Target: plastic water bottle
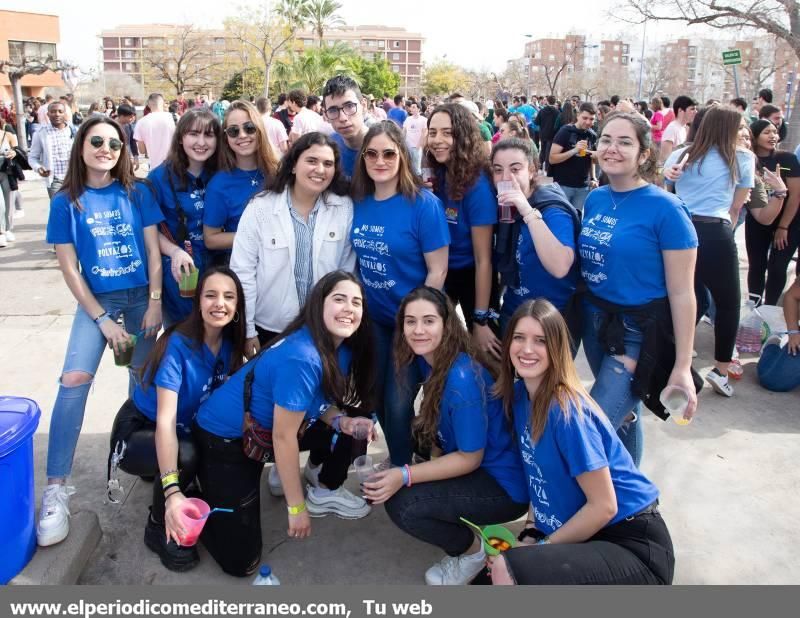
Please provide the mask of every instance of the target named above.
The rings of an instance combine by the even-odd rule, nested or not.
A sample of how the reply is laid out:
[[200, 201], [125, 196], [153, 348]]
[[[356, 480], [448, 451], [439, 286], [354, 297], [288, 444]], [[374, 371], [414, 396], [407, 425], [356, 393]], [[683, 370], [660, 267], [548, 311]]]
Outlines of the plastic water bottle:
[[763, 320], [756, 310], [756, 306], [754, 300], [748, 300], [745, 305], [743, 315], [740, 320], [739, 326], [736, 339], [736, 347], [740, 353], [749, 353], [758, 354], [761, 349]]
[[259, 572], [251, 585], [271, 585], [276, 586], [281, 584], [278, 579], [272, 572], [270, 566], [266, 565], [261, 565]]

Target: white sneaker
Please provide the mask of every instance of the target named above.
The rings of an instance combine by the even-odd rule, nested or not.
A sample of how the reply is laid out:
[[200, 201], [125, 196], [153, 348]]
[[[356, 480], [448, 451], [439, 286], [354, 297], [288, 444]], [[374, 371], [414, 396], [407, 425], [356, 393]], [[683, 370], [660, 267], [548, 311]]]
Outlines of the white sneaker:
[[11, 231], [6, 231], [5, 236], [7, 241], [10, 242], [15, 242], [16, 238], [14, 233]]
[[310, 485], [314, 487], [319, 487], [319, 477], [321, 470], [322, 465], [321, 464], [315, 467], [308, 461], [304, 469], [304, 476]]
[[447, 556], [427, 570], [425, 574], [425, 580], [427, 585], [465, 585], [472, 581], [481, 571], [485, 565], [486, 555], [482, 547], [476, 554], [464, 555], [455, 557]]
[[343, 487], [330, 491], [308, 485], [306, 503], [309, 514], [313, 517], [322, 517], [328, 514], [333, 514], [344, 519], [361, 519], [370, 513], [371, 508], [363, 498], [356, 496]]
[[727, 376], [724, 376], [715, 368], [706, 374], [705, 379], [712, 387], [715, 392], [727, 397], [732, 397], [734, 393], [733, 387], [730, 384]]
[[7, 247], [8, 245], [7, 237], [5, 233], [0, 233], [0, 247]]
[[69, 532], [69, 497], [75, 493], [74, 487], [57, 484], [47, 485], [42, 497], [42, 504], [36, 529], [38, 546], [49, 546], [60, 542], [66, 538]]
[[24, 209], [19, 208], [15, 212], [14, 217], [15, 219], [19, 219], [24, 218], [25, 214]]
[[273, 464], [270, 469], [268, 480], [268, 485], [271, 495], [278, 497], [284, 496], [284, 492], [276, 464]]

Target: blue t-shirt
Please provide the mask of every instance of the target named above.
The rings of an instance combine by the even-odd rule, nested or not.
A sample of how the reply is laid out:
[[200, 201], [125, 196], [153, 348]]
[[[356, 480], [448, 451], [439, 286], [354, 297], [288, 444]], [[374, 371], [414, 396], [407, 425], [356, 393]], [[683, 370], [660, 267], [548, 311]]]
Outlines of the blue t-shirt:
[[[203, 237], [203, 222], [205, 189], [210, 179], [210, 175], [204, 173], [197, 179], [187, 171], [188, 183], [186, 188], [181, 187], [180, 181], [168, 172], [168, 164], [164, 163], [150, 172], [148, 178], [154, 189], [168, 228], [173, 238], [185, 250], [189, 249], [184, 245], [189, 242], [194, 263], [201, 276], [207, 262], [207, 254]], [[163, 268], [163, 302], [165, 311], [173, 321], [179, 321], [187, 317], [191, 312], [193, 300], [180, 297], [178, 284], [171, 275], [171, 260], [169, 256], [162, 256]], [[183, 244], [178, 240], [179, 216], [176, 206], [176, 199], [185, 217], [186, 240]]]
[[393, 326], [397, 310], [403, 297], [414, 288], [423, 284], [428, 274], [424, 255], [448, 245], [450, 241], [448, 227], [440, 201], [430, 191], [423, 189], [414, 201], [410, 202], [400, 193], [380, 202], [370, 196], [355, 204], [351, 240], [355, 252], [358, 258], [360, 276], [365, 286], [367, 302], [372, 318], [383, 325]]
[[[220, 437], [229, 439], [241, 437], [242, 433], [245, 379], [250, 370], [254, 371], [250, 410], [260, 426], [270, 430], [273, 426], [274, 405], [278, 405], [291, 412], [304, 412], [307, 420], [317, 420], [333, 402], [327, 401], [322, 388], [323, 370], [320, 356], [307, 328], [303, 328], [278, 341], [262, 354], [242, 367], [201, 405], [197, 418], [198, 424], [205, 430]], [[348, 375], [352, 354], [348, 345], [340, 345], [337, 351], [338, 366], [344, 375]]]
[[632, 191], [612, 194], [609, 185], [591, 191], [586, 199], [579, 245], [582, 275], [590, 292], [607, 301], [626, 306], [638, 306], [668, 296], [662, 251], [691, 249], [698, 246], [697, 236], [686, 207], [679, 198], [653, 185], [648, 185]]
[[[523, 223], [520, 227], [520, 231], [516, 253], [516, 260], [519, 267], [519, 287], [508, 286], [503, 296], [502, 312], [510, 316], [525, 300], [543, 297], [550, 301], [559, 310], [563, 309], [575, 290], [578, 276], [577, 268], [571, 268], [566, 276], [559, 279], [550, 274], [543, 266], [535, 248], [528, 226]], [[559, 242], [575, 251], [575, 233], [573, 227], [573, 218], [565, 211], [557, 207], [548, 207], [542, 213], [544, 222]]]
[[[484, 450], [481, 464], [515, 502], [525, 504], [528, 500], [526, 481], [518, 451], [514, 446], [509, 425], [503, 413], [501, 400], [491, 397], [490, 393], [494, 383], [488, 371], [474, 362], [465, 354], [461, 352], [450, 368], [440, 404], [440, 412], [437, 438], [444, 455], [460, 450], [467, 453]], [[431, 372], [431, 368], [421, 356], [417, 361], [426, 380]]]
[[403, 124], [408, 116], [407, 112], [401, 107], [394, 107], [387, 112], [387, 118], [392, 121], [396, 123], [402, 129]]
[[514, 388], [514, 427], [527, 477], [529, 497], [533, 507], [536, 529], [551, 535], [577, 513], [586, 504], [586, 497], [576, 479], [581, 474], [609, 467], [617, 503], [617, 513], [607, 525], [612, 525], [643, 510], [658, 498], [660, 492], [638, 469], [605, 415], [584, 405], [580, 418], [574, 409], [568, 421], [557, 403], [551, 405], [543, 433], [535, 444], [532, 439], [530, 425], [531, 403], [523, 381], [518, 381]]
[[191, 431], [191, 425], [201, 403], [209, 397], [213, 390], [222, 384], [229, 372], [232, 344], [224, 338], [216, 357], [204, 343], [198, 347], [195, 343], [180, 333], [174, 332], [169, 338], [166, 349], [152, 382], [146, 391], [140, 383], [134, 391], [133, 401], [140, 412], [155, 422], [157, 414], [157, 387], [161, 387], [178, 393], [177, 424], [178, 428], [186, 432]]
[[[729, 169], [716, 147], [712, 147], [702, 160], [684, 167], [683, 173], [674, 184], [666, 180], [669, 185], [675, 185], [676, 193], [684, 202], [690, 213], [694, 215], [723, 218], [730, 221], [729, 211], [732, 203], [735, 189], [754, 187], [755, 163], [755, 154], [748, 150], [736, 149], [737, 179], [735, 185], [731, 178]], [[687, 148], [682, 148], [673, 152], [665, 162], [665, 168], [677, 163]]]
[[534, 117], [535, 111], [534, 107], [527, 103], [520, 106], [515, 111], [521, 113], [524, 115], [527, 124], [530, 124]]
[[144, 239], [144, 228], [161, 222], [164, 218], [154, 198], [152, 190], [142, 182], [136, 182], [130, 196], [118, 181], [114, 181], [109, 186], [99, 189], [87, 187], [79, 199], [80, 210], [72, 204], [66, 192], [56, 193], [51, 202], [46, 234], [46, 241], [51, 244], [73, 244], [87, 285], [95, 294], [146, 286], [149, 280], [146, 249]]
[[263, 191], [265, 178], [260, 169], [244, 171], [235, 167], [232, 171], [218, 171], [210, 181], [205, 194], [205, 204], [203, 218], [203, 223], [208, 227], [221, 228], [226, 232], [236, 232], [242, 214], [251, 198], [256, 194]]
[[352, 178], [354, 174], [355, 166], [357, 159], [358, 159], [359, 149], [354, 149], [348, 146], [342, 137], [338, 133], [334, 133], [329, 136], [337, 144], [339, 148], [341, 168], [344, 173], [348, 178]]
[[450, 270], [471, 267], [475, 262], [472, 241], [472, 227], [497, 224], [497, 213], [498, 207], [496, 195], [491, 183], [487, 176], [483, 172], [479, 175], [473, 186], [469, 189], [461, 200], [453, 201], [447, 195], [444, 167], [437, 169], [436, 195], [442, 202], [446, 218], [449, 225], [451, 239], [448, 264]]

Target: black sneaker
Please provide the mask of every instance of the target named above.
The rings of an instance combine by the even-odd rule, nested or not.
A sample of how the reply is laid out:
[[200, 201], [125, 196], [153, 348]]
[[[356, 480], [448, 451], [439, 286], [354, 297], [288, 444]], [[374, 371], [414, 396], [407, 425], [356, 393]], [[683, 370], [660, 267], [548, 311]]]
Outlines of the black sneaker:
[[166, 534], [164, 526], [154, 522], [148, 516], [148, 522], [145, 530], [144, 543], [149, 549], [158, 554], [161, 562], [166, 568], [172, 571], [181, 572], [187, 571], [195, 567], [200, 560], [195, 546], [183, 547], [176, 544], [174, 540], [166, 541]]

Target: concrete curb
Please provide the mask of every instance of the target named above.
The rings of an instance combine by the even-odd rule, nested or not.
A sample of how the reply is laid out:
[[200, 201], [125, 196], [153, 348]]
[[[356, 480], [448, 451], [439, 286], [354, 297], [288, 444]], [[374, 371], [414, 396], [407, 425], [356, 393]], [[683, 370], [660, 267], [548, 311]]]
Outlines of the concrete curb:
[[98, 515], [94, 511], [85, 510], [73, 514], [70, 519], [70, 533], [64, 541], [50, 547], [38, 548], [32, 559], [19, 575], [10, 581], [9, 585], [75, 585], [99, 543], [102, 536]]

